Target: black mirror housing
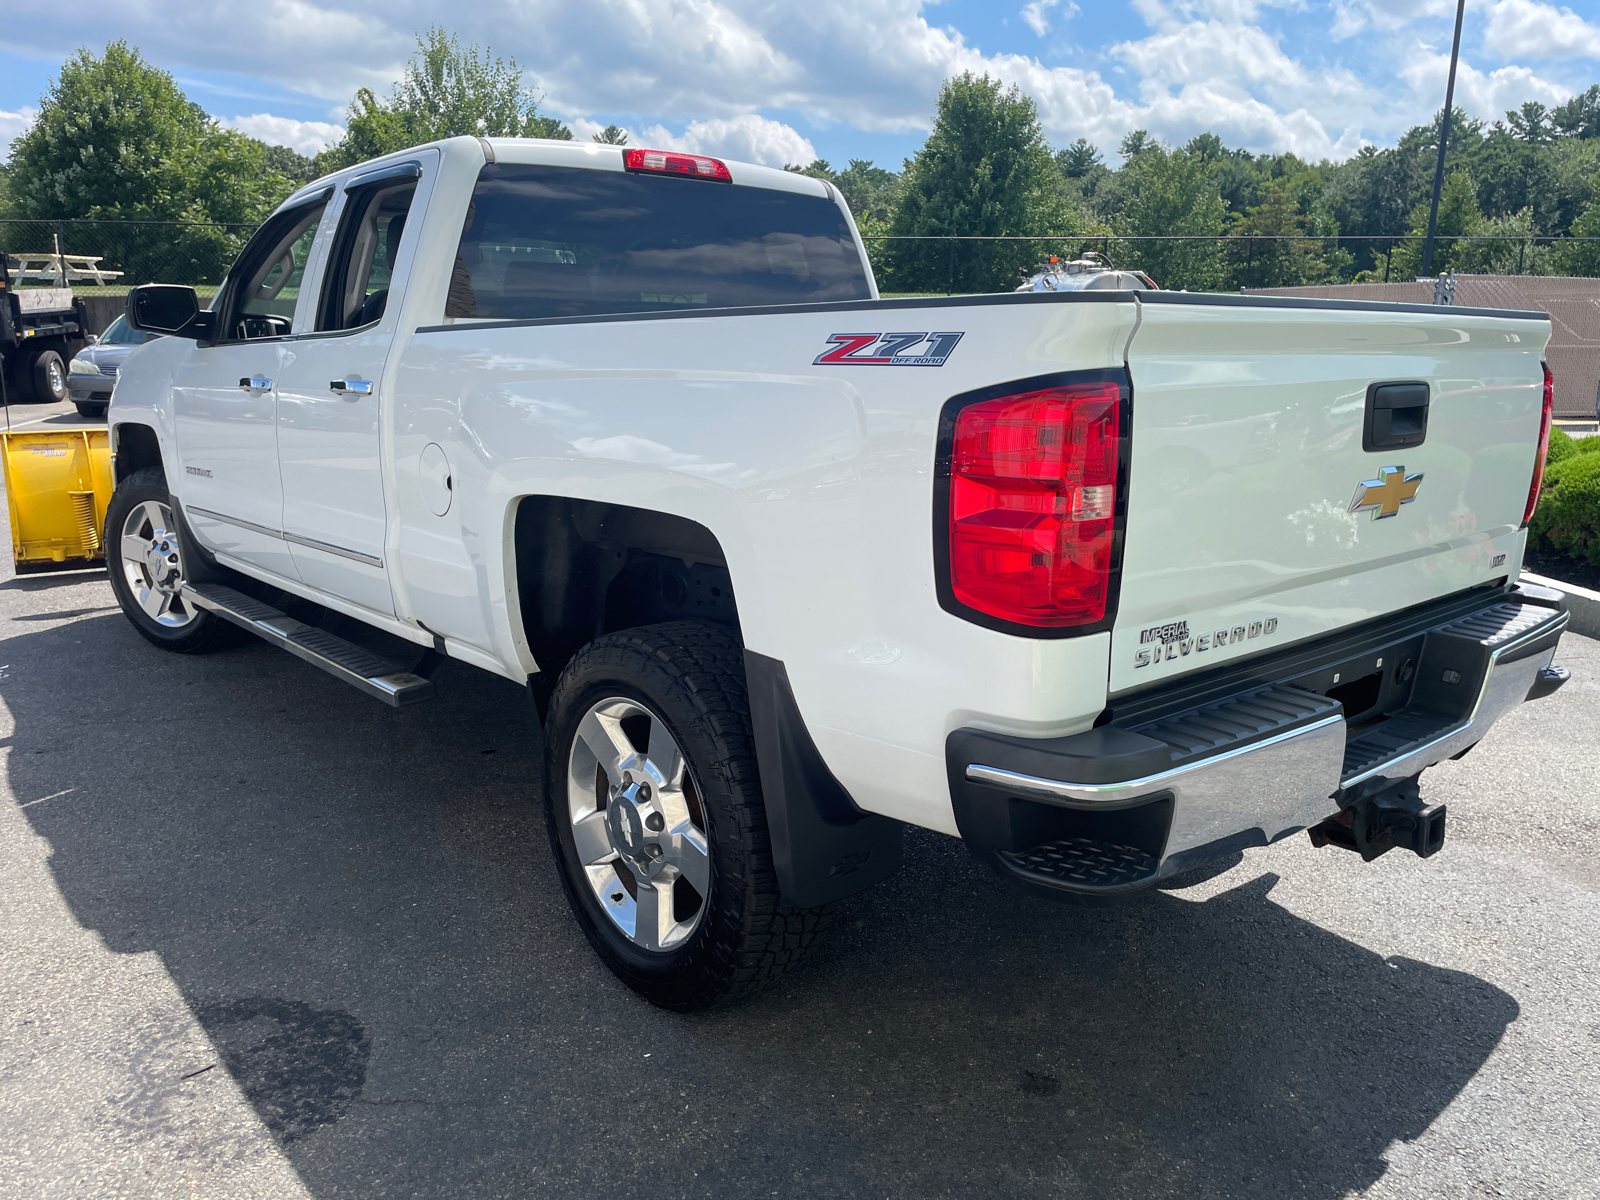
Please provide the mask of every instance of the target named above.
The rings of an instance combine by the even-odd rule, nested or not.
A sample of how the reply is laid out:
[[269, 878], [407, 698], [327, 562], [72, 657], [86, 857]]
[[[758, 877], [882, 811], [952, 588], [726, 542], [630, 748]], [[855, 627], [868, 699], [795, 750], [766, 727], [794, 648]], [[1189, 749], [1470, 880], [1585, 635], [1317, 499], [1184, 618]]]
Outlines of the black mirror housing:
[[137, 286], [129, 291], [126, 309], [126, 321], [130, 327], [147, 332], [202, 340], [208, 340], [212, 331], [213, 313], [201, 309], [195, 288], [179, 285], [149, 283]]

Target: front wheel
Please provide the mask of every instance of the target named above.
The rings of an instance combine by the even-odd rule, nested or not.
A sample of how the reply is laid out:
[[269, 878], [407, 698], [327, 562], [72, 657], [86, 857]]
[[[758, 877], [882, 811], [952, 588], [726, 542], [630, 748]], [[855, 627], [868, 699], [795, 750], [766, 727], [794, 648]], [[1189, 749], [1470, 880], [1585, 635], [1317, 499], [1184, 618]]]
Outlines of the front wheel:
[[108, 505], [104, 538], [108, 570], [114, 594], [128, 619], [145, 639], [162, 648], [179, 653], [200, 653], [214, 648], [231, 639], [232, 627], [215, 615], [194, 605], [182, 592], [188, 548], [184, 547], [163, 472], [154, 467], [135, 471], [118, 484]]
[[108, 408], [108, 401], [74, 401], [75, 408], [81, 417], [92, 419], [100, 419], [106, 416]]
[[727, 628], [706, 622], [677, 622], [617, 632], [590, 643], [569, 662], [552, 695], [546, 734], [546, 803], [550, 838], [567, 896], [578, 923], [602, 959], [622, 981], [656, 1005], [679, 1011], [697, 1010], [750, 991], [797, 964], [829, 921], [827, 909], [794, 909], [779, 898], [751, 733], [741, 645]]

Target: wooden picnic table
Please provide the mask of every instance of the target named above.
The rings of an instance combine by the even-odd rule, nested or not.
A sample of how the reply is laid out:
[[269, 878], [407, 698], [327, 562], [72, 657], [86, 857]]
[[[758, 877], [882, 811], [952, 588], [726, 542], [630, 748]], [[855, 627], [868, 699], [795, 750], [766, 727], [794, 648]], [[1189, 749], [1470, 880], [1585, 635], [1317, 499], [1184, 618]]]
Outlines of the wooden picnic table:
[[[28, 253], [14, 252], [8, 256], [19, 265], [15, 276], [20, 280], [34, 280], [63, 286], [74, 281], [103, 285], [121, 276], [124, 272], [98, 267], [104, 256], [58, 254], [51, 252]], [[64, 267], [66, 279], [62, 278]]]

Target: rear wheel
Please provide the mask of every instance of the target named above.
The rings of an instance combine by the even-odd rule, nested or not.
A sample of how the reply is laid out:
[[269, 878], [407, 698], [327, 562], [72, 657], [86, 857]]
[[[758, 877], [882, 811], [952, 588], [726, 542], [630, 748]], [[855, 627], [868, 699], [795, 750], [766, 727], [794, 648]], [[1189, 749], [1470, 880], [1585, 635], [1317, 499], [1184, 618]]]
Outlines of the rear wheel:
[[68, 400], [67, 371], [60, 354], [54, 350], [42, 350], [35, 354], [30, 363], [29, 373], [35, 403], [58, 403]]
[[829, 920], [828, 911], [795, 909], [779, 899], [751, 734], [741, 644], [728, 628], [704, 622], [676, 622], [608, 634], [581, 650], [562, 674], [551, 699], [546, 740], [546, 802], [550, 838], [570, 905], [583, 931], [608, 967], [633, 989], [657, 1005], [680, 1011], [696, 1010], [751, 991], [799, 962]]
[[179, 653], [202, 653], [231, 640], [232, 627], [215, 615], [196, 606], [182, 593], [186, 558], [193, 555], [183, 544], [163, 473], [158, 468], [146, 468], [130, 474], [117, 487], [108, 506], [104, 541], [112, 588], [124, 612], [140, 634], [157, 646]]

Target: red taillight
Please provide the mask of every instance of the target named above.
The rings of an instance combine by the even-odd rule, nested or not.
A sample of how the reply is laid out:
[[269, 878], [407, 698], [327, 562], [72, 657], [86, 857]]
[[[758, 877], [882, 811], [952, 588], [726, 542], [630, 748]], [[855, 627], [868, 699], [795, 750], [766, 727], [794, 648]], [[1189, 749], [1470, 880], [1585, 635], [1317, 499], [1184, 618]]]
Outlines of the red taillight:
[[1542, 417], [1535, 465], [1522, 523], [1522, 528], [1528, 525], [1536, 509], [1542, 487], [1553, 417], [1553, 376], [1547, 364], [1543, 366], [1544, 379]]
[[623, 150], [625, 169], [635, 172], [658, 173], [727, 182], [732, 182], [729, 170], [722, 161], [708, 157], [639, 148], [632, 148]]
[[959, 603], [995, 618], [1040, 627], [1056, 628], [1096, 623], [1105, 617], [1112, 568], [1121, 408], [1120, 388], [1113, 382], [1084, 382], [976, 403], [963, 408], [956, 417], [951, 450], [949, 554], [951, 592]]

